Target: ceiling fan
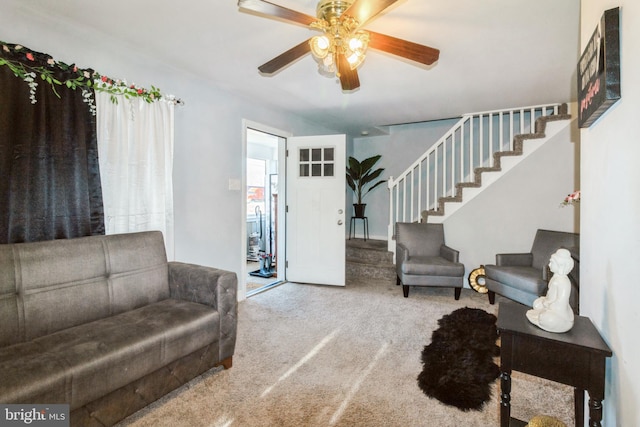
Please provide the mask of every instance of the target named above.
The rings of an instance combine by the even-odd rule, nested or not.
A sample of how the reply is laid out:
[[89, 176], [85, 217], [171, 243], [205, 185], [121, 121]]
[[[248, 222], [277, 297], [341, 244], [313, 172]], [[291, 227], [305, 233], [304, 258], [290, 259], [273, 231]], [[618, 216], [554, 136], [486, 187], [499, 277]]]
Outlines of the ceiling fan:
[[306, 40], [257, 68], [262, 74], [271, 75], [310, 52], [318, 62], [321, 74], [338, 76], [343, 91], [356, 90], [360, 85], [357, 69], [365, 58], [367, 48], [375, 49], [430, 66], [439, 59], [439, 50], [434, 48], [378, 33], [361, 29], [365, 24], [398, 0], [320, 0], [317, 6], [317, 18], [264, 0], [238, 0], [238, 6], [242, 9], [275, 17], [292, 23], [304, 25], [323, 33]]

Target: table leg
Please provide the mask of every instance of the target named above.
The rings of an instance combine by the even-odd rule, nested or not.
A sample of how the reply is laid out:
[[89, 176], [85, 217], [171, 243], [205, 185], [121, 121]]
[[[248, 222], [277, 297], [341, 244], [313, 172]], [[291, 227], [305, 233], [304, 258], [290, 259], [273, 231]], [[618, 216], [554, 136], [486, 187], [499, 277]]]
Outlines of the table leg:
[[500, 427], [509, 427], [510, 423], [510, 412], [511, 406], [510, 402], [511, 380], [511, 371], [502, 371], [500, 376], [501, 380], [501, 395], [500, 418]]
[[589, 427], [601, 427], [602, 415], [603, 408], [602, 405], [602, 400], [595, 398], [591, 397], [591, 393], [590, 392], [589, 407]]
[[365, 237], [364, 240], [366, 241], [369, 237], [369, 231], [368, 222], [368, 218], [365, 217], [364, 222], [364, 229], [365, 227], [364, 233]]
[[584, 427], [584, 390], [576, 387], [574, 389], [574, 402], [575, 424], [576, 427]]
[[354, 218], [352, 217], [350, 221], [349, 234], [349, 240], [351, 240], [352, 228], [354, 222]]

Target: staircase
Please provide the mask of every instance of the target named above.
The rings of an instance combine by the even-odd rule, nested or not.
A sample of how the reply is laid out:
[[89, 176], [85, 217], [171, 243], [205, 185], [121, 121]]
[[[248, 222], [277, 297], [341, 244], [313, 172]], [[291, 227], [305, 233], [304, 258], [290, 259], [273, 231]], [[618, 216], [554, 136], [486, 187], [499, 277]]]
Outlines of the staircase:
[[393, 254], [387, 250], [387, 242], [383, 240], [373, 240], [351, 239], [346, 241], [346, 275], [347, 279], [376, 279], [395, 282], [396, 277], [395, 266], [393, 263]]
[[570, 124], [571, 117], [566, 104], [550, 104], [513, 109], [467, 114], [427, 151], [396, 179], [391, 177], [388, 184], [390, 191], [388, 238], [388, 250], [394, 251], [393, 233], [395, 222], [441, 222], [473, 198], [552, 137]]

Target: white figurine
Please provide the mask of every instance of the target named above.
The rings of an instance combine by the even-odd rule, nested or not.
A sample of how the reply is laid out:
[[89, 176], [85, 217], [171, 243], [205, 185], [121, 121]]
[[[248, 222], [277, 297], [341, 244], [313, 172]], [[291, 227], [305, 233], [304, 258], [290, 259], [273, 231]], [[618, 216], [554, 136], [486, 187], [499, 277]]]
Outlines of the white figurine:
[[558, 333], [566, 332], [572, 328], [574, 323], [574, 314], [569, 302], [571, 291], [571, 283], [568, 275], [574, 267], [574, 263], [569, 251], [565, 249], [558, 249], [550, 258], [549, 266], [552, 273], [554, 273], [548, 285], [548, 290], [546, 295], [536, 299], [533, 304], [533, 309], [527, 311], [526, 316], [530, 322], [547, 331]]

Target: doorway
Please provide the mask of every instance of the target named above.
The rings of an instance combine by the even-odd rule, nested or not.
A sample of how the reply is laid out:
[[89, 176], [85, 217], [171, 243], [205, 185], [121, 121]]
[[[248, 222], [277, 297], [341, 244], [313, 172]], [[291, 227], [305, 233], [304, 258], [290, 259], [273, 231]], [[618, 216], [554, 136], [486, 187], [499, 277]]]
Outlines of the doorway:
[[285, 278], [284, 260], [285, 256], [284, 223], [284, 190], [285, 180], [284, 157], [286, 137], [257, 124], [245, 124], [246, 145], [245, 166], [245, 204], [246, 228], [243, 236], [246, 262], [245, 275], [246, 293], [247, 297], [264, 291], [284, 282]]

